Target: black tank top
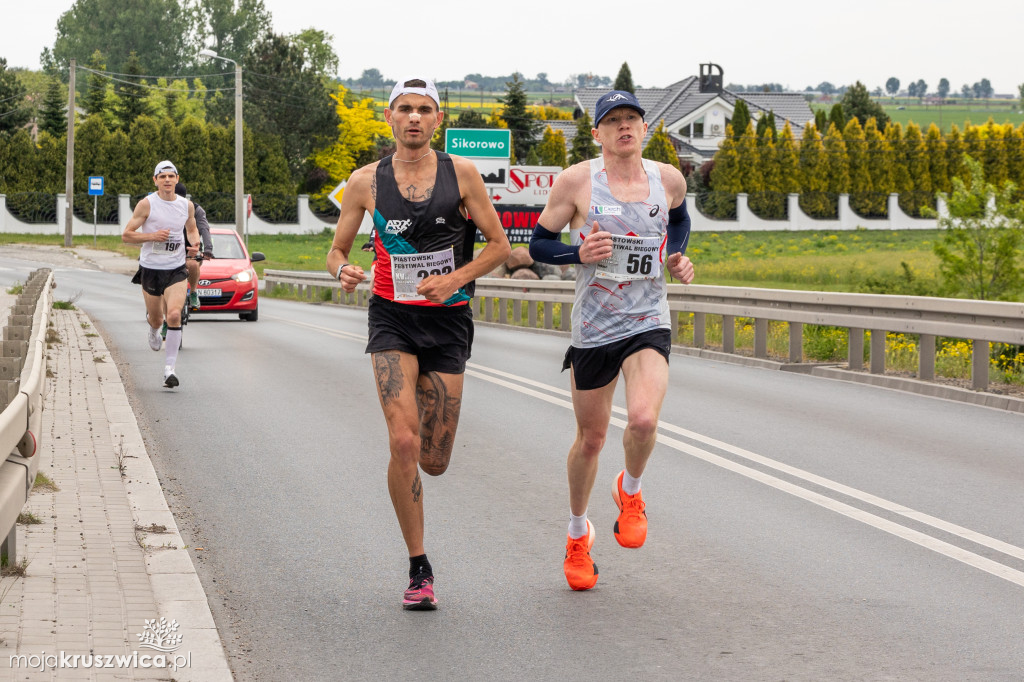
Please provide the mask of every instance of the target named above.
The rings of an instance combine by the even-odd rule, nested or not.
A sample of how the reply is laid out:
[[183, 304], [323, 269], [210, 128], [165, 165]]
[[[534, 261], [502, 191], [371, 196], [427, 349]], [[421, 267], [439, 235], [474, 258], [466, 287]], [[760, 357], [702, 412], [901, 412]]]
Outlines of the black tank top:
[[[437, 169], [433, 192], [427, 200], [413, 203], [401, 195], [395, 179], [392, 157], [388, 156], [380, 161], [376, 170], [377, 191], [374, 214], [376, 263], [374, 269], [373, 293], [394, 301], [391, 253], [428, 253], [452, 249], [456, 270], [473, 259], [476, 227], [460, 213], [461, 195], [454, 166], [449, 154], [436, 151]], [[461, 290], [468, 298], [473, 295], [476, 282], [470, 282]], [[427, 301], [398, 301], [412, 305], [436, 306], [440, 305]], [[465, 305], [467, 301], [463, 300], [453, 305]]]

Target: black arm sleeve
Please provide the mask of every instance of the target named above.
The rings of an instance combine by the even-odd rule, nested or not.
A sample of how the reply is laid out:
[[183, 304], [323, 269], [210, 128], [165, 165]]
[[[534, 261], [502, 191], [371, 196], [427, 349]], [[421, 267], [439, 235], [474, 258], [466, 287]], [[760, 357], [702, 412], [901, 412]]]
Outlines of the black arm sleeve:
[[579, 247], [565, 244], [561, 241], [559, 233], [552, 232], [538, 223], [532, 235], [529, 245], [530, 256], [536, 261], [558, 265], [565, 264], [580, 264]]
[[685, 255], [688, 244], [691, 226], [691, 220], [688, 214], [685, 197], [680, 206], [670, 209], [668, 213], [669, 221], [667, 227], [667, 242], [666, 255], [678, 252]]

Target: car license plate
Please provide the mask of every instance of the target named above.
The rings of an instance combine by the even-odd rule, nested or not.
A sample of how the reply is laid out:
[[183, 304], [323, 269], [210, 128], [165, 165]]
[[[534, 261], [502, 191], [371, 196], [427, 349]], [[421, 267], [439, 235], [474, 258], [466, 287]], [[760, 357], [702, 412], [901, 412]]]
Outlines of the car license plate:
[[196, 290], [200, 298], [214, 297], [219, 297], [223, 294], [221, 289], [204, 288], [206, 289], [201, 288]]

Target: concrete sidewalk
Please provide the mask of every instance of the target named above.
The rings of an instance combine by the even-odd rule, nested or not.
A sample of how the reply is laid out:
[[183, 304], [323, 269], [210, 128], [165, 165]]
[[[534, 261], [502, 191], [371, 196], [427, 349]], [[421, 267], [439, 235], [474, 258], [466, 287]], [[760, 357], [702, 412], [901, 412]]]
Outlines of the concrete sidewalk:
[[[203, 589], [162, 492], [117, 369], [103, 341], [81, 310], [52, 310], [47, 353], [48, 375], [37, 457], [41, 458], [39, 471], [53, 482], [53, 490], [36, 485], [25, 511], [33, 514], [32, 525], [18, 524], [18, 558], [24, 558], [24, 576], [5, 576], [0, 583], [0, 680], [194, 680], [217, 682], [233, 678]], [[15, 297], [0, 293], [0, 307], [8, 310]], [[158, 668], [162, 654], [166, 665]]]

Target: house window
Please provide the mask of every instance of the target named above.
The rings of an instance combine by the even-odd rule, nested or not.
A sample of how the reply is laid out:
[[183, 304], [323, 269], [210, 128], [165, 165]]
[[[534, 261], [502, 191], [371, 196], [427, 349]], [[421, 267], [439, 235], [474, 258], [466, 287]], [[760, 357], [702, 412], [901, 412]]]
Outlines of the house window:
[[691, 128], [692, 130], [691, 137], [696, 138], [704, 138], [704, 117], [702, 117], [691, 123]]

